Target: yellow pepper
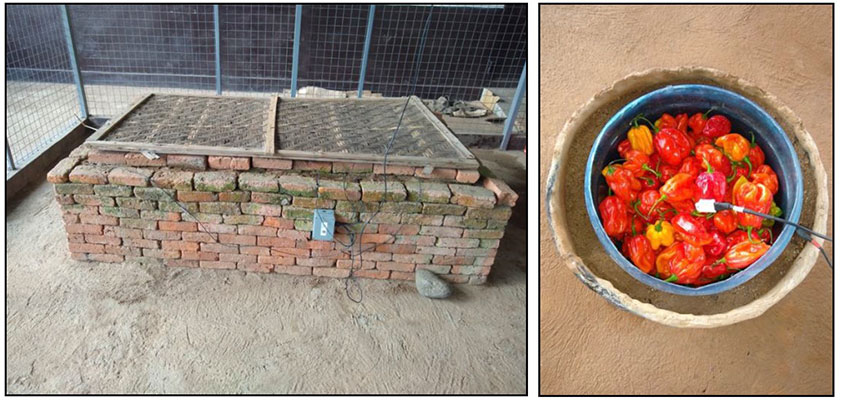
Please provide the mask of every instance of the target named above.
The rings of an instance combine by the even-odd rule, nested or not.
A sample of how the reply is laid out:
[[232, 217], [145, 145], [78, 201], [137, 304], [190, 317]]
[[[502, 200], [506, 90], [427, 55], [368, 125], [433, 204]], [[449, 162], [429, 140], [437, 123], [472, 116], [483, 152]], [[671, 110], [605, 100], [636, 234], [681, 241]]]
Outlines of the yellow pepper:
[[674, 230], [671, 224], [666, 221], [660, 220], [655, 223], [647, 227], [645, 236], [649, 239], [652, 249], [657, 250], [662, 245], [666, 247], [672, 245], [674, 241]]
[[739, 187], [745, 183], [749, 183], [748, 178], [747, 180], [745, 176], [740, 176], [736, 182], [734, 184], [732, 190], [732, 203], [737, 205], [737, 202], [735, 194], [738, 190]]
[[628, 139], [631, 145], [631, 148], [639, 151], [647, 155], [647, 156], [653, 154], [654, 150], [652, 134], [647, 126], [643, 125], [638, 125], [632, 127], [627, 134]]

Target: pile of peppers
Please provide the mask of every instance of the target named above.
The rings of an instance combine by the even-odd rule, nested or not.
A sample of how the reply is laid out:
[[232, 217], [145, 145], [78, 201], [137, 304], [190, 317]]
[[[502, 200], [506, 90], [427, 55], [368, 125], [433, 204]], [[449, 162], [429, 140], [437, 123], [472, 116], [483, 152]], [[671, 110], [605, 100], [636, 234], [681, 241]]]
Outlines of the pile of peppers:
[[783, 212], [772, 199], [779, 189], [777, 174], [765, 162], [765, 156], [752, 134], [750, 140], [733, 131], [729, 119], [710, 110], [705, 113], [671, 115], [666, 113], [653, 123], [641, 114], [632, 120], [625, 140], [619, 143], [618, 150], [621, 158], [604, 167], [602, 173], [608, 186], [608, 194], [598, 206], [605, 232], [621, 246], [622, 253], [642, 271], [668, 282], [696, 287], [722, 280], [749, 266], [766, 253], [773, 241], [773, 221], [749, 214], [726, 210], [711, 214], [702, 214], [696, 211], [695, 202], [701, 199], [713, 199], [779, 217]]

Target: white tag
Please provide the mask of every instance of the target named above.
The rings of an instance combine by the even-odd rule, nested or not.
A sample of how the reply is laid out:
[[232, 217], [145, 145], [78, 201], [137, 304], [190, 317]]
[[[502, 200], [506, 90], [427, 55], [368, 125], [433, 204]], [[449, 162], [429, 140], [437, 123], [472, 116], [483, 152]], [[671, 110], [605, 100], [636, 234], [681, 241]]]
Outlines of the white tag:
[[733, 205], [732, 208], [734, 211], [739, 212], [744, 212], [744, 208], [741, 206], [737, 206]]
[[715, 205], [715, 199], [701, 199], [695, 203], [695, 207], [698, 212], [703, 213], [712, 213], [716, 212]]
[[147, 151], [143, 151], [140, 153], [148, 159], [151, 160], [159, 159], [160, 158], [155, 152], [145, 150]]

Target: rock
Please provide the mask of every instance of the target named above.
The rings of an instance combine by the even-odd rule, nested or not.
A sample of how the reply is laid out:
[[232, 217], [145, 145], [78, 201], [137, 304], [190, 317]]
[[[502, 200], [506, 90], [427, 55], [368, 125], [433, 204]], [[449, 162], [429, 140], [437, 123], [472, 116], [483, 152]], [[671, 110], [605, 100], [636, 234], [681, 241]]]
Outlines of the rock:
[[451, 293], [451, 287], [434, 273], [428, 270], [421, 269], [415, 271], [415, 282], [417, 290], [421, 296], [431, 298], [447, 298]]

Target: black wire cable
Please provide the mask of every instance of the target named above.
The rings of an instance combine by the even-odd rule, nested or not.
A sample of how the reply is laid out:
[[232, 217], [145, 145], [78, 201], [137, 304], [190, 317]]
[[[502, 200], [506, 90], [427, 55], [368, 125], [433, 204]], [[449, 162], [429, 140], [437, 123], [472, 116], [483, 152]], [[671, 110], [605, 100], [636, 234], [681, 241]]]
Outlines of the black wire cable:
[[810, 234], [831, 242], [834, 240], [830, 237], [813, 231], [806, 227], [786, 220], [782, 218], [762, 213], [742, 207], [735, 206], [729, 203], [719, 202], [715, 202], [714, 205], [717, 210], [727, 210], [742, 211], [742, 212], [773, 220], [789, 225], [793, 226]]
[[814, 247], [818, 249], [830, 268], [833, 269], [833, 265], [825, 250], [823, 249], [822, 245], [817, 242], [806, 232], [802, 230], [796, 230], [795, 233], [802, 238], [813, 245]]

